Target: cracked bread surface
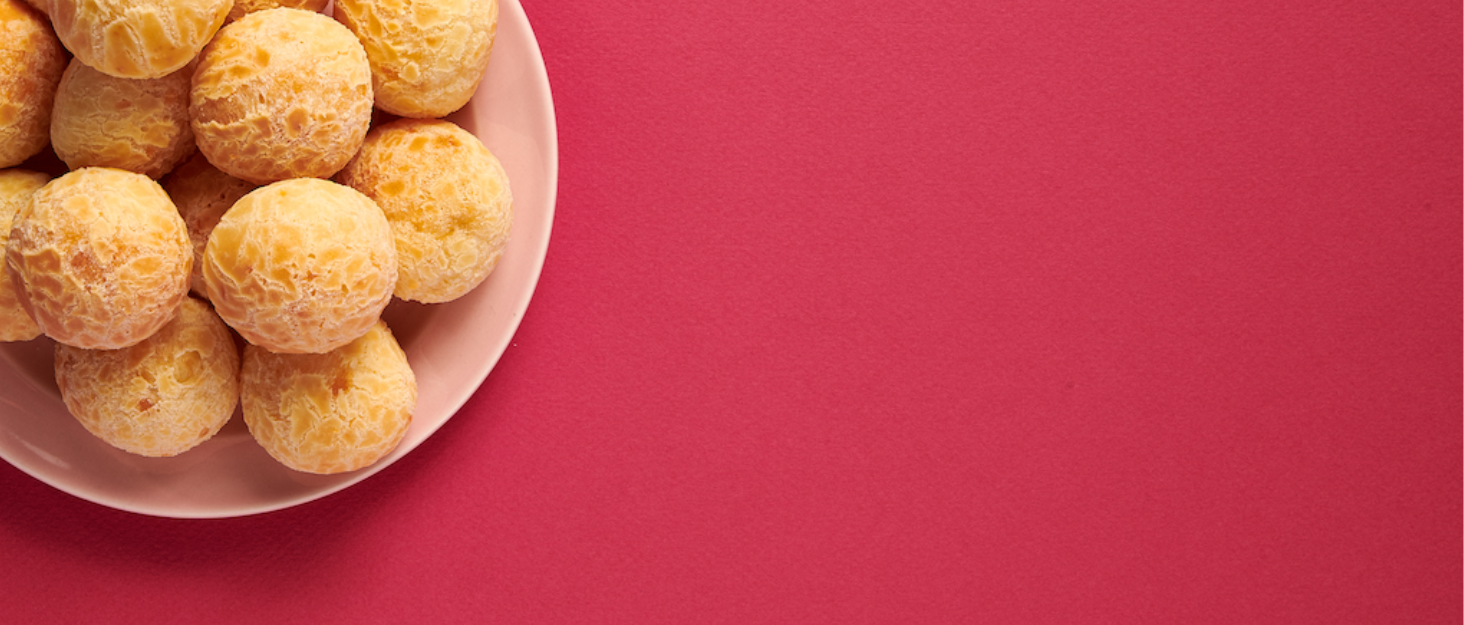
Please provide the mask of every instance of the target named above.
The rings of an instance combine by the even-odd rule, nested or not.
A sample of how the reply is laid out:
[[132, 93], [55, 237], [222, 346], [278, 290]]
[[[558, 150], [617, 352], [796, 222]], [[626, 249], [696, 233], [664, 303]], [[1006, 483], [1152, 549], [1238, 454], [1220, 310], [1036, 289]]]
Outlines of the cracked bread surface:
[[56, 88], [67, 65], [66, 51], [54, 33], [44, 14], [16, 0], [0, 0], [0, 168], [16, 166], [45, 149], [49, 141], [50, 122]]
[[464, 106], [477, 90], [491, 57], [498, 17], [497, 0], [336, 0], [334, 16], [359, 37], [369, 58], [377, 107], [402, 117], [433, 118], [445, 116]]
[[395, 296], [424, 303], [442, 303], [459, 298], [480, 285], [499, 263], [509, 237], [513, 213], [513, 201], [508, 179], [502, 165], [477, 137], [448, 121], [401, 119], [373, 129], [358, 155], [336, 178], [375, 200], [391, 224], [397, 251], [399, 268]]
[[192, 257], [186, 226], [162, 187], [144, 175], [112, 168], [92, 167], [70, 172], [47, 183], [16, 213], [6, 247], [6, 267], [19, 292], [21, 304], [47, 336], [63, 344], [90, 349], [116, 349], [139, 343], [171, 319], [187, 293]]
[[55, 376], [67, 409], [87, 430], [109, 444], [130, 453], [152, 457], [173, 456], [191, 449], [214, 436], [232, 415], [238, 403], [240, 356], [231, 332], [206, 304], [190, 297], [181, 304], [176, 317], [143, 342], [118, 350], [89, 350], [58, 344], [55, 351]]
[[111, 167], [137, 172], [158, 180], [195, 149], [188, 113], [191, 67], [186, 67], [160, 78], [132, 79], [109, 76], [73, 59], [67, 68], [57, 89], [50, 128], [52, 145], [58, 157], [72, 170], [93, 166]]
[[253, 345], [246, 346], [241, 373], [241, 401], [245, 423], [256, 441], [274, 458], [294, 470], [320, 474], [338, 473], [368, 467], [392, 451], [406, 434], [417, 400], [416, 380], [406, 356], [385, 323], [378, 320], [362, 337], [325, 354], [277, 354]]
[[352, 341], [370, 329], [391, 298], [397, 275], [397, 257], [389, 223], [373, 200], [348, 187], [326, 180], [303, 178], [274, 183], [245, 194], [223, 216], [210, 235], [204, 251], [204, 281], [210, 299], [221, 317], [250, 343], [281, 353], [324, 353]]
[[175, 204], [186, 225], [193, 249], [194, 264], [190, 279], [190, 288], [193, 295], [208, 299], [207, 291], [203, 278], [203, 255], [209, 236], [224, 214], [242, 197], [258, 186], [228, 175], [218, 170], [199, 151], [195, 153], [160, 182]]
[[[34, 193], [51, 179], [47, 174], [15, 168], [0, 171], [0, 257], [9, 238], [13, 217], [23, 205], [29, 204]], [[7, 342], [31, 340], [41, 335], [41, 329], [25, 310], [20, 301], [20, 295], [8, 272], [0, 265], [0, 341]]]
[[277, 8], [251, 13], [223, 28], [202, 53], [194, 74], [190, 99], [190, 116], [197, 146], [217, 168], [235, 177], [258, 184], [303, 177], [329, 178], [341, 169], [359, 149], [372, 117], [372, 90], [369, 64], [358, 38], [338, 23], [320, 14], [293, 8]]
[[103, 73], [120, 78], [158, 78], [179, 70], [194, 59], [220, 28], [232, 4], [232, 0], [48, 0], [45, 9], [60, 40], [81, 62]]

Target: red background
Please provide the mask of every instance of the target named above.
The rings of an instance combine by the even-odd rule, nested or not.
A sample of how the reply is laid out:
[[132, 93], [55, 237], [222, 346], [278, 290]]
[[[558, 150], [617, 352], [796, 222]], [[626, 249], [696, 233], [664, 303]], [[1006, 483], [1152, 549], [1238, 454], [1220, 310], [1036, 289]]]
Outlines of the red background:
[[89, 504], [0, 465], [0, 621], [280, 622], [851, 623], [1440, 623], [1461, 621], [1461, 9], [1458, 2], [868, 2], [526, 2], [554, 87], [562, 155], [558, 210], [541, 284], [512, 346], [466, 408], [412, 455], [352, 489], [300, 507], [239, 520], [185, 521], [142, 517]]

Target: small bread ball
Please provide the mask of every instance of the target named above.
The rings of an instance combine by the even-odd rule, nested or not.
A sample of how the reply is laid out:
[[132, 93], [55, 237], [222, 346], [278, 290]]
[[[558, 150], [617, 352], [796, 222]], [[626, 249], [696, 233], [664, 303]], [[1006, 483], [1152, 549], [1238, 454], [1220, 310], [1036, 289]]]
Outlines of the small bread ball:
[[208, 295], [222, 318], [249, 342], [276, 353], [324, 353], [352, 341], [371, 328], [390, 299], [397, 276], [396, 254], [390, 226], [380, 208], [372, 200], [356, 191], [327, 180], [304, 178], [274, 183], [246, 194], [225, 214], [211, 234], [204, 253], [204, 279]]
[[232, 0], [49, 0], [48, 12], [61, 42], [82, 62], [108, 75], [123, 78], [159, 78], [181, 69], [197, 56], [218, 30], [232, 5]]
[[70, 169], [94, 166], [112, 167], [140, 173], [157, 180], [194, 149], [188, 113], [191, 72], [188, 66], [164, 77], [148, 79], [132, 79], [109, 76], [73, 59], [58, 86], [50, 128], [53, 148]]
[[67, 64], [66, 53], [43, 14], [18, 0], [0, 0], [0, 168], [14, 167], [43, 150], [49, 141], [49, 127], [55, 91]]
[[224, 28], [204, 51], [193, 79], [190, 110], [197, 145], [217, 168], [233, 176], [258, 184], [303, 177], [327, 178], [339, 171], [361, 146], [371, 118], [372, 98], [369, 64], [359, 41], [344, 27], [324, 15], [296, 9], [280, 8], [251, 13]]
[[403, 119], [372, 129], [359, 154], [337, 178], [376, 201], [390, 220], [398, 254], [397, 298], [428, 303], [448, 302], [464, 295], [480, 284], [495, 268], [507, 243], [512, 219], [512, 197], [507, 176], [499, 162], [477, 137], [448, 121]]
[[476, 91], [488, 65], [495, 36], [498, 16], [498, 0], [445, 0], [406, 2], [398, 0], [336, 0], [334, 16], [360, 38], [370, 60], [377, 107], [404, 117], [423, 118], [442, 117], [464, 106]]
[[[28, 205], [33, 194], [50, 180], [49, 175], [22, 169], [0, 170], [0, 250], [5, 246], [10, 234], [10, 225], [14, 216], [23, 205]], [[8, 272], [0, 270], [0, 342], [24, 341], [36, 338], [41, 334], [41, 329], [23, 308], [17, 289]]]
[[82, 349], [58, 344], [55, 351], [55, 375], [63, 400], [70, 413], [90, 432], [115, 447], [131, 453], [151, 457], [175, 456], [213, 437], [229, 419], [238, 405], [240, 357], [231, 332], [204, 302], [187, 297], [174, 318], [146, 340], [125, 349], [107, 350]]
[[228, 15], [227, 22], [235, 21], [250, 13], [275, 8], [292, 8], [318, 12], [324, 11], [330, 0], [235, 0], [234, 4]]
[[244, 419], [251, 434], [272, 457], [294, 470], [327, 475], [359, 469], [377, 462], [399, 444], [410, 424], [417, 397], [416, 380], [405, 355], [385, 323], [378, 321], [361, 337], [326, 354], [275, 354], [254, 345], [246, 345], [241, 376], [241, 401]]
[[194, 262], [190, 282], [191, 293], [207, 299], [207, 291], [203, 279], [203, 255], [209, 236], [224, 214], [242, 197], [258, 186], [225, 174], [213, 166], [201, 153], [196, 152], [162, 181], [162, 185], [176, 206], [187, 228], [192, 245]]
[[118, 349], [139, 343], [172, 319], [187, 292], [192, 256], [186, 226], [161, 186], [144, 175], [111, 168], [84, 168], [61, 176], [36, 191], [30, 203], [17, 211], [6, 249], [6, 265], [21, 297], [21, 303], [45, 334], [60, 343], [88, 349]]

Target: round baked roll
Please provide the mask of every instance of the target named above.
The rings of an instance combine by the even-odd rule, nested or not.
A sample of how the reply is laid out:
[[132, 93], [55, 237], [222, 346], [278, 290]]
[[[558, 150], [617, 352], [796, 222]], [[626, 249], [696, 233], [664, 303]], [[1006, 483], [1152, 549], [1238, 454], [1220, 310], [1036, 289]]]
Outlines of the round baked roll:
[[329, 0], [235, 0], [233, 6], [228, 15], [227, 22], [238, 20], [247, 14], [273, 8], [293, 8], [316, 12], [322, 12], [329, 3]]
[[164, 77], [148, 79], [132, 79], [109, 76], [73, 59], [58, 86], [50, 127], [52, 146], [57, 155], [71, 170], [94, 166], [111, 167], [136, 172], [157, 179], [169, 171], [194, 148], [188, 113], [191, 72], [187, 66]]
[[240, 357], [231, 332], [204, 302], [187, 297], [175, 317], [147, 339], [128, 348], [112, 350], [89, 350], [58, 344], [55, 351], [55, 374], [62, 398], [70, 413], [90, 432], [115, 447], [131, 453], [151, 457], [175, 456], [213, 437], [230, 418], [238, 404]]
[[21, 304], [47, 336], [63, 344], [90, 349], [116, 349], [131, 346], [150, 336], [172, 318], [187, 292], [192, 257], [186, 226], [161, 186], [144, 175], [111, 168], [84, 168], [61, 176], [36, 191], [31, 202], [16, 212], [6, 249], [6, 268], [19, 293]]
[[348, 344], [324, 354], [275, 354], [254, 345], [246, 345], [241, 375], [241, 402], [245, 423], [255, 439], [271, 456], [293, 470], [322, 474], [338, 473], [368, 467], [392, 451], [402, 440], [410, 424], [417, 397], [416, 380], [405, 355], [384, 322], [377, 321], [366, 334]]
[[397, 0], [336, 0], [334, 16], [359, 37], [370, 60], [376, 103], [382, 109], [404, 117], [421, 118], [442, 117], [463, 107], [476, 91], [488, 65], [496, 33], [498, 14], [497, 0], [444, 0], [405, 2]]
[[67, 63], [65, 51], [42, 13], [17, 0], [0, 0], [0, 168], [15, 166], [43, 150], [49, 142], [49, 128], [54, 95]]
[[[0, 251], [4, 248], [9, 237], [11, 224], [14, 216], [22, 206], [28, 205], [34, 193], [50, 180], [49, 175], [22, 169], [0, 170]], [[41, 334], [40, 328], [25, 310], [21, 304], [17, 288], [7, 271], [0, 270], [0, 341], [8, 342], [34, 339]]]
[[232, 4], [232, 0], [49, 0], [48, 13], [62, 43], [83, 63], [103, 73], [120, 78], [158, 78], [177, 71], [194, 59], [220, 28]]
[[357, 152], [368, 129], [372, 106], [370, 70], [359, 40], [340, 24], [317, 13], [295, 9], [279, 8], [250, 13], [222, 30], [203, 52], [193, 79], [190, 113], [197, 146], [218, 169], [234, 176], [260, 185], [292, 178], [333, 176]]
[[204, 254], [204, 280], [209, 297], [221, 317], [249, 342], [276, 353], [323, 353], [356, 339], [372, 327], [391, 298], [397, 275], [396, 253], [390, 227], [380, 208], [369, 198], [352, 189], [327, 180], [304, 178], [274, 183], [246, 194], [228, 210], [210, 235]]
[[192, 245], [194, 262], [190, 280], [190, 289], [195, 296], [207, 298], [207, 290], [203, 278], [203, 254], [210, 235], [224, 214], [242, 197], [258, 186], [225, 174], [213, 166], [201, 153], [196, 152], [162, 181], [162, 185], [176, 206], [187, 228]]
[[477, 137], [448, 121], [403, 119], [372, 129], [357, 157], [337, 176], [340, 181], [377, 201], [391, 224], [398, 257], [397, 297], [430, 304], [455, 300], [478, 286], [496, 267], [507, 243], [512, 219], [512, 197], [507, 177], [499, 162]]

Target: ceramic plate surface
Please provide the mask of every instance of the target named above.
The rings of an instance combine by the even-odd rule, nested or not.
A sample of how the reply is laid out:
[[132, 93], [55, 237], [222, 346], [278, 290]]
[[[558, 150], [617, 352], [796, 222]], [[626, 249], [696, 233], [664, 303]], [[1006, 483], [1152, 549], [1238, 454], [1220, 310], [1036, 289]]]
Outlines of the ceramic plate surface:
[[407, 354], [419, 383], [419, 401], [408, 433], [392, 454], [366, 469], [325, 477], [291, 471], [273, 459], [252, 439], [238, 413], [213, 439], [174, 458], [145, 458], [117, 450], [91, 435], [68, 413], [60, 399], [52, 370], [54, 343], [45, 337], [22, 343], [0, 343], [0, 458], [42, 481], [75, 496], [110, 507], [148, 515], [182, 518], [211, 518], [241, 516], [290, 507], [340, 491], [380, 471], [416, 448], [457, 412], [479, 387], [508, 345], [528, 305], [547, 251], [557, 187], [557, 136], [552, 101], [544, 64], [527, 18], [517, 0], [500, 0], [499, 25], [488, 71], [471, 103], [448, 118], [478, 136], [504, 165], [514, 197], [514, 220], [509, 242], [499, 265], [484, 283], [465, 297], [446, 304], [422, 305], [394, 300], [383, 316]]

